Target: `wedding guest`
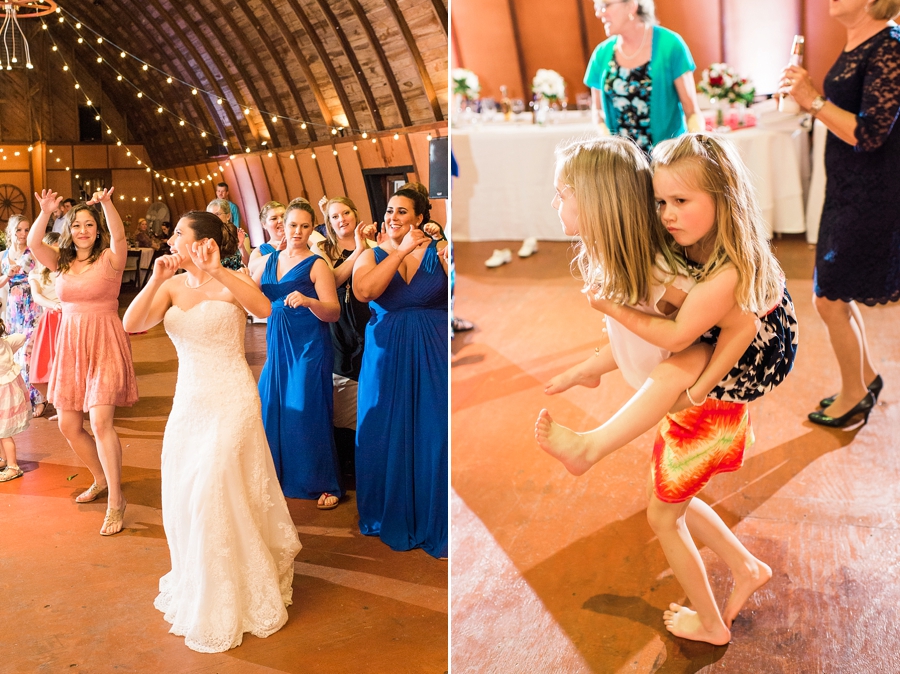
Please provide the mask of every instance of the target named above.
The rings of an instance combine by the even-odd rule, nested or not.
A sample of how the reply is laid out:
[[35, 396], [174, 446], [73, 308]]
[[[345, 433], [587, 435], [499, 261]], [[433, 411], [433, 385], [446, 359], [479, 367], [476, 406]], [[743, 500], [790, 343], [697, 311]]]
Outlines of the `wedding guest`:
[[592, 89], [592, 109], [596, 121], [604, 123], [611, 133], [632, 138], [648, 153], [657, 142], [678, 136], [687, 131], [703, 131], [704, 123], [699, 114], [693, 77], [695, 65], [689, 50], [681, 36], [658, 25], [653, 0], [594, 0], [595, 15], [603, 22], [608, 38], [597, 47], [590, 58], [583, 82]]
[[[42, 313], [33, 334], [29, 372], [31, 383], [46, 399], [49, 378], [56, 350], [56, 341], [61, 319], [61, 304], [55, 289], [56, 274], [38, 261], [33, 271], [29, 273], [28, 280], [34, 302], [43, 308]], [[52, 231], [44, 236], [43, 241], [47, 246], [57, 247], [60, 235]], [[58, 418], [51, 406], [49, 419]]]
[[22, 348], [15, 349], [13, 357], [16, 364], [20, 367], [24, 383], [28, 392], [34, 415], [39, 417], [44, 414], [46, 407], [45, 397], [30, 382], [30, 357], [32, 346], [32, 337], [42, 311], [40, 306], [34, 302], [28, 279], [28, 274], [35, 269], [36, 261], [27, 245], [27, 237], [31, 226], [23, 215], [11, 215], [8, 221], [6, 231], [8, 247], [0, 259], [0, 287], [10, 285], [6, 309], [6, 328], [9, 334], [20, 334], [25, 336], [25, 342]]
[[869, 413], [884, 385], [869, 348], [859, 302], [871, 306], [900, 300], [900, 134], [895, 127], [900, 107], [900, 29], [893, 21], [900, 13], [900, 0], [842, 0], [829, 3], [829, 14], [846, 28], [846, 45], [824, 80], [824, 96], [815, 88], [806, 70], [794, 65], [783, 71], [783, 92], [791, 95], [803, 109], [811, 113], [829, 128], [825, 151], [826, 191], [817, 245], [814, 279], [814, 304], [826, 327], [837, 359], [841, 382], [840, 392], [819, 402], [823, 410], [809, 414], [810, 422], [840, 428], [858, 414]]
[[[56, 344], [58, 353], [66, 356], [55, 358], [50, 372], [48, 397], [58, 411], [60, 430], [76, 454], [87, 466], [94, 478], [93, 485], [74, 500], [79, 503], [92, 502], [108, 489], [108, 506], [100, 533], [106, 537], [122, 531], [126, 502], [121, 487], [122, 448], [113, 424], [116, 407], [133, 405], [138, 398], [130, 344], [118, 315], [118, 297], [127, 254], [124, 225], [112, 201], [113, 187], [94, 193], [90, 201], [77, 205], [70, 211], [57, 249], [42, 242], [50, 212], [59, 204], [60, 197], [49, 189], [35, 195], [42, 210], [29, 233], [28, 243], [37, 259], [52, 271], [57, 271], [56, 288], [62, 307], [62, 317]], [[84, 430], [84, 412], [89, 415], [93, 436]], [[93, 207], [100, 203], [102, 213]]]
[[229, 186], [224, 182], [218, 182], [215, 190], [217, 199], [226, 201], [230, 212], [230, 220], [239, 230], [241, 227], [241, 220], [239, 210], [236, 204], [231, 201], [230, 200]]
[[0, 484], [23, 476], [24, 471], [18, 466], [15, 441], [12, 436], [26, 430], [32, 417], [29, 395], [24, 383], [19, 366], [14, 362], [13, 354], [25, 345], [25, 336], [21, 334], [7, 334], [0, 320]]
[[442, 558], [447, 556], [447, 479], [448, 463], [447, 412], [448, 323], [446, 255], [437, 251], [447, 244], [431, 240], [420, 228], [430, 219], [427, 200], [415, 190], [399, 190], [390, 198], [385, 215], [386, 238], [375, 248], [362, 252], [353, 269], [353, 292], [359, 300], [369, 303], [373, 315], [367, 326], [359, 384], [356, 469], [357, 496], [362, 534], [377, 535], [394, 550], [405, 550], [420, 547], [433, 556]]
[[[239, 245], [238, 250], [233, 254], [221, 259], [222, 266], [232, 270], [237, 271], [244, 267], [249, 260], [249, 254], [245, 253], [244, 246], [245, 232], [239, 227], [237, 227], [237, 233]], [[233, 214], [229, 207], [230, 202], [224, 199], [218, 198], [209, 202], [207, 206], [206, 211], [216, 215], [222, 222], [234, 225]]]
[[160, 243], [150, 234], [148, 222], [145, 218], [140, 218], [138, 221], [135, 239], [137, 247], [158, 249]]
[[266, 331], [267, 358], [259, 379], [259, 388], [266, 434], [278, 477], [285, 495], [292, 498], [317, 499], [317, 507], [322, 510], [336, 508], [343, 493], [338, 460], [332, 435], [333, 404], [331, 372], [334, 358], [327, 324], [338, 320], [340, 313], [334, 277], [327, 263], [309, 249], [308, 242], [314, 223], [313, 209], [306, 200], [290, 203], [285, 212], [284, 231], [287, 244], [284, 250], [276, 250], [258, 259], [251, 270], [253, 277], [272, 304]]
[[345, 481], [355, 484], [355, 438], [357, 426], [357, 402], [359, 374], [364, 350], [365, 327], [371, 315], [368, 303], [356, 299], [352, 289], [352, 269], [361, 254], [374, 244], [367, 239], [367, 225], [360, 220], [358, 211], [353, 201], [346, 197], [333, 197], [322, 206], [326, 215], [325, 238], [312, 249], [327, 261], [334, 273], [341, 313], [338, 321], [329, 324], [334, 355], [332, 375], [334, 391], [334, 437]]
[[72, 198], [68, 198], [62, 201], [55, 217], [53, 220], [52, 231], [56, 233], [61, 233], [65, 224], [67, 214], [78, 202]]
[[277, 201], [268, 201], [260, 211], [260, 220], [268, 240], [252, 251], [249, 257], [248, 265], [262, 255], [266, 255], [275, 251], [284, 244], [284, 222], [285, 206]]

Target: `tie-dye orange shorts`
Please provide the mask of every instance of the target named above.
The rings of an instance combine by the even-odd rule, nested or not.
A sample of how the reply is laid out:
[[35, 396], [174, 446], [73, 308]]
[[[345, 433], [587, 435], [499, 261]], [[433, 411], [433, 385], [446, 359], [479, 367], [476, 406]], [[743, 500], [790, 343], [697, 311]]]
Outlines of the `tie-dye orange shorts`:
[[663, 502], [681, 503], [697, 495], [715, 474], [737, 470], [741, 467], [745, 448], [751, 446], [754, 440], [746, 403], [734, 403], [708, 399], [701, 405], [667, 415], [660, 424], [654, 445], [651, 468], [655, 495]]

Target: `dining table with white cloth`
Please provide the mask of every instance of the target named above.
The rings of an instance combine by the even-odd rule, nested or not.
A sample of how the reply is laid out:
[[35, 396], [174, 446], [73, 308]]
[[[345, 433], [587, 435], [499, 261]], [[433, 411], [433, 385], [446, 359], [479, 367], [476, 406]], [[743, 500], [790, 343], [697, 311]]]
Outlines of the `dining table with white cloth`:
[[[129, 252], [140, 251], [140, 258], [135, 257], [127, 259], [123, 275], [123, 282], [134, 281], [134, 274], [139, 273], [137, 286], [140, 287], [147, 274], [155, 249], [151, 247], [139, 247], [137, 248], [129, 248]], [[131, 260], [137, 260], [136, 264], [132, 263]]]
[[[543, 240], [570, 240], [563, 232], [556, 211], [549, 205], [554, 195], [555, 148], [571, 140], [599, 136], [598, 126], [582, 121], [578, 123], [545, 124], [490, 123], [454, 128], [452, 132], [452, 150], [459, 166], [459, 176], [454, 179], [452, 201], [454, 239], [461, 241], [523, 240], [531, 236]], [[809, 149], [809, 132], [801, 126], [799, 117], [778, 119], [776, 123], [741, 129], [724, 134], [736, 146], [750, 173], [769, 233], [800, 233], [806, 230], [805, 205], [810, 176]]]

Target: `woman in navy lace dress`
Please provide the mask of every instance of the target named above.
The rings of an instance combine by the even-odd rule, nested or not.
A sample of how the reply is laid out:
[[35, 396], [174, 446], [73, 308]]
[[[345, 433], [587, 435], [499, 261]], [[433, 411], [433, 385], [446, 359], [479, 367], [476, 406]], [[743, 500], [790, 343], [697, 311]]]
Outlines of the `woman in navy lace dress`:
[[809, 414], [810, 420], [821, 425], [844, 426], [851, 418], [872, 408], [883, 385], [872, 363], [858, 302], [871, 306], [900, 300], [900, 133], [894, 128], [900, 107], [900, 29], [891, 20], [900, 13], [900, 0], [842, 0], [830, 3], [829, 13], [847, 28], [847, 43], [826, 77], [823, 97], [814, 87], [806, 71], [794, 66], [784, 70], [783, 89], [829, 128], [825, 158], [827, 185], [818, 241], [814, 285], [816, 309], [824, 321], [840, 367], [841, 391], [821, 401], [824, 410]]

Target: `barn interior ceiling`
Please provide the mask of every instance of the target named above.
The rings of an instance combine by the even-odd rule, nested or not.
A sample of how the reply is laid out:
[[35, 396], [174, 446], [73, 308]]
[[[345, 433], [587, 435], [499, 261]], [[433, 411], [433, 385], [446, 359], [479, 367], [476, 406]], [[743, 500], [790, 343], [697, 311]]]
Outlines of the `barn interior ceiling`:
[[222, 154], [222, 144], [228, 153], [301, 148], [339, 138], [447, 122], [447, 8], [445, 0], [82, 0], [66, 0], [50, 15], [20, 21], [30, 44], [34, 68], [0, 72], [0, 141], [65, 142], [73, 127], [71, 107], [91, 108], [105, 136], [143, 144], [155, 168], [182, 166]]

